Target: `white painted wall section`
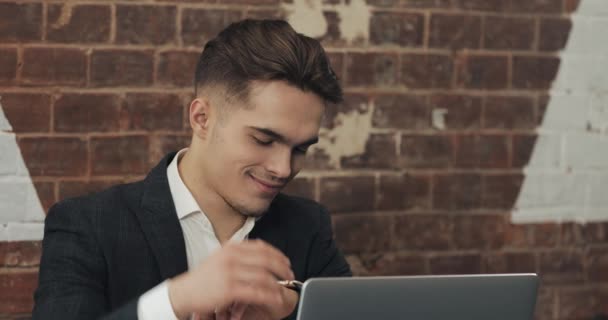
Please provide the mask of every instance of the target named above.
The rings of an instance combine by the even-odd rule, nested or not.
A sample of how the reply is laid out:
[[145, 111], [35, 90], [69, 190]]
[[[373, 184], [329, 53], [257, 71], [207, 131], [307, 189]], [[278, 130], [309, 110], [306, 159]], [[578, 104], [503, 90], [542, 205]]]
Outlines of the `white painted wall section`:
[[551, 89], [550, 98], [542, 124], [538, 129], [539, 137], [528, 166], [524, 169], [525, 178], [511, 218], [515, 223], [558, 222], [570, 221], [582, 223], [597, 221], [608, 221], [608, 3], [604, 0], [582, 0], [577, 10], [572, 16], [572, 28], [566, 47], [560, 54], [561, 62], [559, 71]]

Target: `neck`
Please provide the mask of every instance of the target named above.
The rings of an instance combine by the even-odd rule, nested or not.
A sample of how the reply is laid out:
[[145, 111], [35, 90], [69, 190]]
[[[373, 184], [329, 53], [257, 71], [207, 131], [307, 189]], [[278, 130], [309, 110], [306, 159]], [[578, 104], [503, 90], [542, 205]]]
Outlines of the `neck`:
[[216, 192], [205, 181], [204, 177], [199, 173], [197, 173], [196, 165], [191, 152], [186, 151], [182, 158], [178, 160], [178, 171], [184, 183], [191, 193], [199, 206], [213, 226], [214, 231], [220, 243], [223, 244], [231, 238], [233, 234], [241, 228], [246, 221], [246, 217], [232, 207]]

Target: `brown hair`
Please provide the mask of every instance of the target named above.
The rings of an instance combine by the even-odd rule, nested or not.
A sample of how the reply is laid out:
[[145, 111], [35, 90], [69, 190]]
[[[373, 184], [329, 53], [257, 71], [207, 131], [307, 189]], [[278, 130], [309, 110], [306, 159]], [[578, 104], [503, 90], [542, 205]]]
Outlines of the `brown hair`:
[[254, 80], [283, 80], [305, 91], [312, 91], [327, 102], [338, 103], [342, 101], [342, 91], [337, 78], [321, 45], [317, 40], [298, 33], [284, 20], [252, 20], [248, 19], [231, 24], [216, 37], [206, 44], [198, 62], [195, 72], [195, 95], [200, 88], [222, 86], [227, 97], [233, 97], [244, 100], [249, 94], [250, 82]]

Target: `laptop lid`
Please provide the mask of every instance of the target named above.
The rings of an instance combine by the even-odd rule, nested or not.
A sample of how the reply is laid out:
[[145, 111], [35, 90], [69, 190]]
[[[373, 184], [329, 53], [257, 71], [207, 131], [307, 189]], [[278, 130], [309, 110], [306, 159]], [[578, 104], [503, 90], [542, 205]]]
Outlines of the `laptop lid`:
[[538, 284], [538, 280], [536, 274], [495, 274], [489, 275], [420, 276], [337, 278], [319, 278], [306, 280], [301, 293], [297, 320], [333, 320], [340, 319], [359, 320], [382, 319], [433, 320], [489, 320], [531, 320], [533, 316]]

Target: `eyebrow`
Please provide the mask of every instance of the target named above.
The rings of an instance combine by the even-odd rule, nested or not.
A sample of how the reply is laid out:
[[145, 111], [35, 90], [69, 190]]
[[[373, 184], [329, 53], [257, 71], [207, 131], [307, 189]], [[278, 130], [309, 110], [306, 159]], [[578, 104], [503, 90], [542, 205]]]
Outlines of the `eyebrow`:
[[[271, 137], [284, 143], [287, 143], [289, 139], [288, 139], [282, 135], [270, 129], [251, 126], [249, 126], [249, 128], [254, 130]], [[311, 145], [316, 144], [319, 140], [318, 136], [316, 136], [298, 145], [299, 146], [307, 146]]]

